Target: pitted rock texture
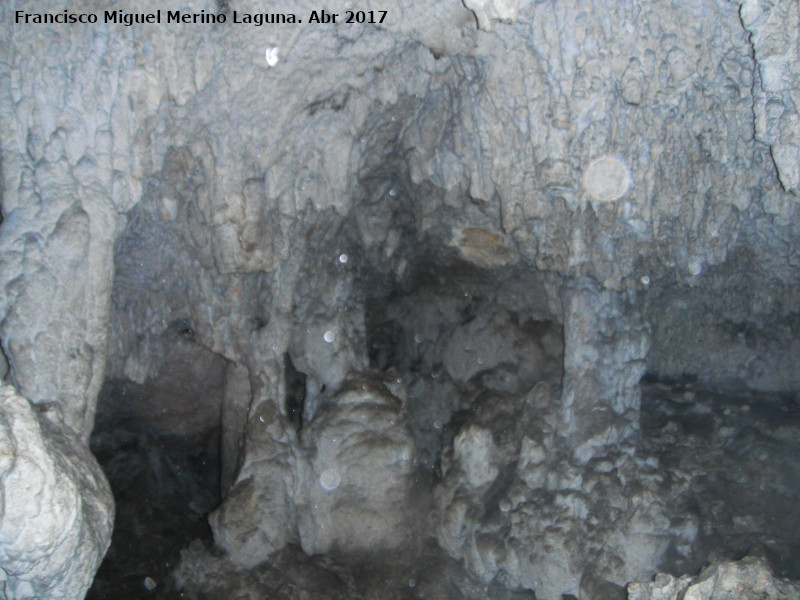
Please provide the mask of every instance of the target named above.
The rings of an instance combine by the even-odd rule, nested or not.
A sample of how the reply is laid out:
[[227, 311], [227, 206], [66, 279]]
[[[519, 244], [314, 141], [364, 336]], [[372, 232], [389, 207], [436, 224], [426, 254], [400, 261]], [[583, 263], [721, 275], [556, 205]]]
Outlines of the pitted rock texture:
[[0, 574], [2, 581], [0, 593], [6, 600], [72, 600], [83, 598], [109, 545], [114, 517], [113, 501], [106, 479], [94, 458], [75, 433], [61, 423], [57, 407], [48, 407], [54, 412], [49, 416], [15, 392], [11, 386], [3, 384], [0, 388], [0, 510]]

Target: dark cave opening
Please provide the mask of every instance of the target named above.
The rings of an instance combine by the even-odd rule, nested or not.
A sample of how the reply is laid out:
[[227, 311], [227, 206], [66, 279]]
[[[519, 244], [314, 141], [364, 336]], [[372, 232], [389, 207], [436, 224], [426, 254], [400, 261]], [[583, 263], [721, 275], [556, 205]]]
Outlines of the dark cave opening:
[[772, 272], [762, 271], [748, 243], [733, 250], [722, 264], [706, 267], [703, 285], [685, 285], [672, 276], [653, 284], [646, 294], [645, 312], [652, 331], [646, 371], [641, 380], [641, 455], [655, 458], [675, 491], [674, 522], [694, 523], [696, 537], [680, 551], [673, 545], [663, 559], [662, 569], [675, 574], [694, 573], [713, 560], [738, 560], [748, 555], [763, 557], [777, 575], [795, 580], [800, 578], [800, 527], [794, 507], [800, 503], [800, 473], [796, 458], [800, 452], [800, 398], [797, 391], [797, 338], [793, 320], [797, 307], [796, 288], [775, 280]]
[[107, 367], [106, 380], [100, 392], [90, 446], [109, 480], [117, 509], [111, 546], [86, 597], [99, 600], [106, 598], [178, 598], [169, 575], [179, 562], [181, 551], [192, 539], [212, 543], [206, 515], [220, 504], [229, 475], [223, 467], [226, 450], [223, 405], [231, 362], [206, 347], [200, 331], [204, 325], [186, 302], [186, 280], [176, 272], [198, 269], [197, 260], [181, 241], [181, 234], [146, 209], [153, 207], [145, 202], [130, 213], [131, 224], [115, 248], [116, 275], [112, 295], [115, 318], [110, 337], [119, 354], [116, 365]]
[[[91, 588], [89, 598], [137, 597], [177, 597], [169, 575], [179, 562], [181, 550], [194, 538], [212, 544], [207, 517], [224, 496], [236, 470], [242, 429], [242, 410], [247, 411], [248, 393], [239, 367], [212, 348], [207, 298], [226, 291], [227, 283], [214, 262], [200, 199], [207, 184], [205, 165], [185, 148], [170, 151], [160, 172], [147, 179], [141, 201], [125, 215], [128, 223], [114, 246], [114, 276], [111, 294], [110, 353], [90, 444], [110, 482], [117, 509], [111, 546]], [[235, 282], [248, 296], [247, 315], [241, 330], [258, 336], [270, 319], [264, 307], [269, 304], [259, 272]], [[224, 403], [232, 390], [241, 397], [241, 406]]]
[[396, 287], [392, 295], [367, 298], [365, 305], [366, 341], [370, 367], [396, 380], [403, 392], [423, 465], [431, 467], [441, 462], [442, 440], [454, 430], [454, 418], [474, 410], [486, 393], [513, 396], [525, 395], [536, 383], [545, 382], [557, 393], [563, 373], [563, 332], [559, 320], [547, 304], [543, 275], [516, 268], [488, 270], [453, 257], [445, 261], [424, 260], [410, 268], [409, 284]]
[[115, 498], [116, 514], [111, 546], [96, 576], [87, 598], [99, 600], [123, 596], [127, 598], [181, 598], [173, 589], [169, 574], [178, 565], [181, 550], [193, 539], [211, 543], [211, 533], [206, 520], [207, 513], [218, 505], [220, 498], [220, 432], [218, 427], [184, 435], [158, 429], [131, 407], [147, 392], [129, 381], [109, 381], [104, 386], [99, 397], [96, 425], [90, 441], [90, 447], [107, 476]]
[[90, 440], [90, 447], [107, 476], [115, 498], [116, 512], [112, 543], [87, 598], [100, 599], [123, 595], [127, 598], [180, 597], [173, 588], [169, 575], [179, 562], [181, 550], [193, 539], [211, 543], [211, 533], [206, 520], [207, 514], [219, 505], [221, 498], [221, 408], [227, 361], [196, 343], [191, 319], [181, 318], [170, 322], [161, 337], [164, 361], [153, 375], [141, 383], [122, 378], [107, 380], [99, 395], [95, 427]]

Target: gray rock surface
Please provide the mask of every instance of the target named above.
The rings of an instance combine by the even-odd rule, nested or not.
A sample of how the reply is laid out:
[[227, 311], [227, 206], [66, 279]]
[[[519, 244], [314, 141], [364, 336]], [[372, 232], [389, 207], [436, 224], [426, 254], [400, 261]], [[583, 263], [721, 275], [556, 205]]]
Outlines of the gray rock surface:
[[792, 25], [800, 21], [800, 8], [796, 2], [785, 2], [771, 3], [758, 0], [742, 0], [740, 14], [743, 26], [750, 32], [757, 68], [754, 74], [753, 88], [755, 126], [757, 139], [770, 146], [772, 159], [783, 187], [796, 195], [800, 194], [800, 91], [800, 31]]
[[297, 496], [300, 539], [302, 547], [308, 554], [325, 554], [332, 550], [342, 552], [367, 552], [375, 548], [391, 550], [407, 545], [420, 536], [427, 518], [425, 496], [413, 493], [417, 460], [414, 440], [400, 402], [380, 385], [365, 379], [356, 379], [330, 400], [331, 404], [320, 409], [308, 430], [303, 433], [303, 443], [310, 461], [311, 471], [301, 479], [307, 488]]
[[[567, 459], [570, 447], [559, 425], [559, 405], [546, 384], [541, 383], [522, 399], [488, 394], [475, 404], [473, 416], [454, 435], [452, 446], [445, 449], [442, 461], [442, 482], [435, 490], [435, 513], [438, 517], [437, 540], [450, 554], [463, 559], [471, 572], [488, 583], [497, 577], [507, 587], [535, 590], [537, 598], [557, 600], [564, 594], [578, 595], [580, 590], [619, 587], [642, 573], [652, 572], [673, 540], [691, 544], [697, 531], [690, 526], [679, 532], [670, 521], [670, 491], [662, 485], [655, 463], [633, 458], [630, 445], [626, 451], [607, 447], [596, 453], [589, 465]], [[589, 598], [602, 598], [603, 594], [583, 594]]]
[[254, 566], [290, 542], [299, 543], [308, 554], [367, 552], [375, 547], [390, 550], [408, 545], [420, 534], [421, 526], [427, 521], [425, 495], [415, 498], [416, 448], [400, 402], [379, 382], [361, 376], [350, 380], [341, 391], [325, 402], [310, 425], [302, 430], [302, 440], [298, 445], [295, 432], [285, 426], [280, 430], [268, 423], [282, 422], [281, 418], [269, 412], [271, 404], [265, 402], [258, 411], [257, 422], [264, 433], [248, 430], [246, 458], [226, 502], [210, 518], [216, 542], [228, 551], [233, 561], [241, 566]]
[[649, 328], [635, 303], [621, 295], [600, 290], [593, 281], [580, 280], [563, 288], [565, 355], [560, 430], [567, 437], [576, 462], [587, 463], [593, 456], [605, 454], [607, 446], [617, 447], [635, 442], [639, 427], [639, 382], [645, 370], [645, 360], [649, 347]]
[[75, 433], [61, 423], [57, 407], [36, 407], [15, 392], [11, 386], [3, 384], [0, 388], [0, 560], [1, 595], [8, 600], [73, 600], [83, 598], [110, 542], [114, 516], [113, 502], [107, 481], [94, 458]]
[[[640, 412], [638, 382], [644, 371], [772, 391], [797, 389], [800, 190], [797, 3], [713, 0], [634, 3], [512, 0], [364, 3], [363, 10], [388, 10], [382, 24], [234, 25], [231, 11], [258, 13], [266, 9], [257, 0], [181, 0], [181, 11], [229, 16], [226, 23], [189, 25], [27, 25], [14, 23], [18, 3], [0, 4], [0, 209], [0, 373], [35, 406], [58, 406], [64, 421], [86, 443], [92, 429], [98, 391], [106, 379], [148, 388], [141, 415], [171, 430], [197, 433], [221, 420], [225, 501], [211, 517], [215, 538], [235, 565], [251, 567], [294, 542], [311, 552], [387, 543], [407, 524], [402, 499], [413, 477], [406, 463], [442, 471], [434, 493], [436, 536], [485, 583], [498, 576], [547, 598], [654, 573], [667, 537], [692, 539], [691, 523], [676, 532], [665, 516], [658, 466], [636, 456]], [[376, 403], [337, 404], [348, 384], [377, 371], [391, 389]], [[286, 356], [307, 380], [302, 407], [287, 381]], [[330, 469], [339, 473], [343, 509], [317, 484]], [[316, 2], [271, 2], [269, 10], [307, 16]], [[368, 416], [379, 424], [388, 444], [368, 460], [355, 450], [377, 444]], [[163, 9], [163, 3], [147, 0], [113, 5], [138, 14]], [[390, 477], [372, 490], [355, 472], [376, 473], [383, 466]], [[353, 452], [322, 449], [335, 434], [354, 442]], [[79, 0], [68, 10], [101, 13], [108, 2]], [[64, 11], [62, 2], [35, 2], [36, 11]], [[354, 539], [346, 526], [357, 521], [370, 531]], [[157, 412], [177, 407], [173, 421]], [[349, 514], [357, 495], [367, 501]]]
[[291, 438], [290, 430], [272, 403], [264, 402], [252, 410], [245, 434], [244, 459], [233, 486], [228, 490], [227, 498], [220, 507], [209, 516], [209, 523], [213, 531], [216, 544], [227, 552], [232, 562], [240, 567], [254, 567], [291, 542], [298, 542], [298, 536], [294, 505], [294, 491], [299, 462], [303, 460]]
[[710, 565], [697, 576], [684, 576], [679, 578], [663, 573], [656, 576], [652, 582], [644, 583], [630, 583], [627, 588], [629, 600], [720, 600], [734, 598], [740, 600], [759, 600], [765, 598], [780, 600], [795, 598], [800, 594], [800, 585], [775, 577], [764, 559], [749, 557], [735, 562], [721, 562]]

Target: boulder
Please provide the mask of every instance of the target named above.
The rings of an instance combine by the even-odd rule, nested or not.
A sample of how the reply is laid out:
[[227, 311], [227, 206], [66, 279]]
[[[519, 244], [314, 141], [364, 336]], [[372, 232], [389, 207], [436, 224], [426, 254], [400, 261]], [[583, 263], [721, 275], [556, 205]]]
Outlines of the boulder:
[[84, 597], [110, 542], [114, 516], [114, 505], [106, 478], [92, 455], [76, 434], [67, 426], [59, 423], [60, 413], [53, 407], [34, 406], [7, 384], [0, 388], [0, 566], [0, 578], [4, 579], [4, 597], [8, 600], [76, 600]]

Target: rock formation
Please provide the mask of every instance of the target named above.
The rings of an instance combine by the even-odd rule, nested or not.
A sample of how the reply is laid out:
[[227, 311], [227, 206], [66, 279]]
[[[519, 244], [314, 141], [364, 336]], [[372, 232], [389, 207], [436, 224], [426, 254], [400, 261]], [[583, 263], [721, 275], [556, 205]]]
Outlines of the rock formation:
[[743, 600], [753, 600], [764, 598], [779, 600], [797, 597], [800, 592], [798, 584], [776, 579], [765, 562], [756, 558], [747, 558], [737, 562], [716, 563], [703, 570], [697, 577], [686, 576], [678, 578], [663, 573], [656, 576], [651, 583], [631, 583], [628, 587], [628, 600], [675, 600], [682, 598], [689, 600], [720, 600], [733, 597]]
[[4, 384], [0, 389], [0, 513], [0, 574], [4, 598], [69, 600], [84, 597], [109, 544], [114, 515], [111, 491], [99, 466], [77, 435], [61, 423], [58, 406], [33, 405]]
[[[344, 561], [373, 551], [427, 557], [459, 581], [460, 598], [534, 593], [541, 599], [607, 597], [662, 570], [686, 573], [707, 563], [716, 540], [740, 557], [748, 551], [731, 540], [748, 525], [692, 500], [728, 487], [673, 468], [668, 450], [648, 446], [648, 435], [668, 440], [667, 424], [693, 442], [717, 444], [725, 414], [689, 410], [694, 429], [667, 409], [711, 390], [730, 392], [731, 405], [782, 412], [792, 429], [800, 377], [800, 202], [800, 28], [795, 0], [679, 0], [673, 3], [483, 0], [330, 5], [299, 1], [183, 0], [178, 3], [79, 0], [67, 6], [49, 0], [0, 4], [0, 375], [4, 380], [5, 463], [2, 544], [7, 598], [82, 597], [107, 543], [111, 499], [87, 447], [90, 438], [113, 483], [149, 467], [156, 481], [170, 481], [194, 518], [208, 514], [217, 550], [187, 550], [180, 572], [186, 587], [228, 567], [263, 575], [297, 550]], [[767, 427], [751, 443], [779, 463], [797, 445], [792, 433]], [[37, 498], [71, 512], [30, 521], [31, 535], [20, 535], [22, 509]], [[643, 413], [642, 379], [679, 386], [651, 412]], [[787, 480], [765, 482], [779, 503], [800, 497], [800, 480], [788, 466]], [[761, 539], [787, 558], [798, 544], [791, 528], [770, 539]], [[41, 455], [43, 484], [36, 490], [25, 459]], [[205, 491], [184, 479], [195, 471], [218, 482]], [[454, 590], [419, 576], [410, 590]], [[136, 585], [160, 586], [157, 574], [136, 572]], [[121, 458], [134, 447], [144, 452], [135, 470]]]

